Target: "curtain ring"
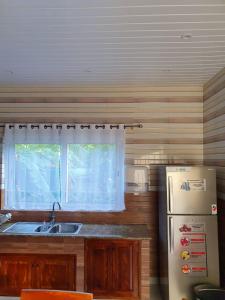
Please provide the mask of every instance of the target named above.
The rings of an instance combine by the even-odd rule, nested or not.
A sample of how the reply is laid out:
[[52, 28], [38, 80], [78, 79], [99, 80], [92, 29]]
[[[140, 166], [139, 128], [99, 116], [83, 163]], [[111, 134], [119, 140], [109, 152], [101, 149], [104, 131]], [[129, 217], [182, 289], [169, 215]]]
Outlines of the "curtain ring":
[[90, 125], [81, 125], [80, 128], [82, 129], [86, 128], [90, 129]]
[[119, 129], [119, 125], [110, 125], [110, 129], [116, 128]]
[[22, 129], [23, 127], [23, 125], [19, 125], [19, 129]]
[[105, 125], [95, 125], [96, 130], [97, 129], [100, 128], [105, 129]]
[[46, 125], [44, 125], [44, 129], [47, 129], [49, 127]]

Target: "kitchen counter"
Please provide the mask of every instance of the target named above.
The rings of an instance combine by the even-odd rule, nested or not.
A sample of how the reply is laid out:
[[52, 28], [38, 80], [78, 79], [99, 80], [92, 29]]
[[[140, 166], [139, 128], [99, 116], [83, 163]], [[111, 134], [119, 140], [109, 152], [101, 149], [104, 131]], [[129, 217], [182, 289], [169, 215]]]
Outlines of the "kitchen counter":
[[[150, 288], [148, 282], [150, 271], [150, 233], [145, 225], [99, 225], [85, 224], [78, 234], [51, 234], [41, 233], [27, 234], [9, 233], [0, 232], [0, 262], [4, 268], [3, 273], [8, 275], [0, 290], [0, 295], [19, 295], [21, 288], [21, 284], [30, 288], [44, 288], [61, 289], [65, 289], [74, 290], [74, 285], [78, 291], [87, 291], [87, 285], [91, 290], [92, 282], [96, 286], [104, 298], [119, 299], [123, 300], [127, 299], [148, 300]], [[108, 286], [106, 278], [110, 278], [111, 274], [115, 274], [116, 282], [119, 290], [113, 290]], [[99, 287], [98, 281], [100, 276], [95, 270], [100, 270], [104, 285]], [[1, 231], [14, 223], [7, 223], [0, 227]], [[124, 280], [125, 286], [121, 293], [120, 282]], [[20, 280], [22, 277], [26, 279], [25, 283]], [[25, 268], [20, 268], [22, 263]], [[16, 282], [12, 287], [11, 282]], [[30, 276], [25, 276], [25, 272]], [[106, 262], [114, 262], [110, 264]], [[132, 285], [130, 289], [130, 282]]]
[[53, 234], [40, 232], [30, 233], [22, 233], [2, 232], [14, 223], [6, 223], [0, 226], [0, 236], [28, 236], [37, 237], [35, 236], [42, 237], [62, 237], [64, 236], [74, 238], [101, 238], [120, 239], [124, 239], [147, 240], [151, 240], [150, 232], [146, 225], [111, 225], [83, 224], [80, 230], [77, 234], [71, 234], [55, 233]]
[[146, 225], [101, 225], [85, 224], [81, 229], [79, 233], [77, 234], [79, 235], [86, 238], [91, 238], [95, 237], [102, 238], [112, 238], [133, 239], [150, 239], [150, 233]]

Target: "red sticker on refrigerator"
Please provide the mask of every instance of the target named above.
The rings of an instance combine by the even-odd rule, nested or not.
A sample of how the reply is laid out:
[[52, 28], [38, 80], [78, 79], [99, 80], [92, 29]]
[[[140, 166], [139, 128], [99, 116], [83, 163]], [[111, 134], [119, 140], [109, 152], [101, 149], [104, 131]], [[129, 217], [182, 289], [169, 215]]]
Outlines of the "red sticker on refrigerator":
[[181, 246], [186, 247], [187, 245], [188, 247], [190, 243], [190, 239], [186, 237], [184, 237], [180, 239], [180, 242]]

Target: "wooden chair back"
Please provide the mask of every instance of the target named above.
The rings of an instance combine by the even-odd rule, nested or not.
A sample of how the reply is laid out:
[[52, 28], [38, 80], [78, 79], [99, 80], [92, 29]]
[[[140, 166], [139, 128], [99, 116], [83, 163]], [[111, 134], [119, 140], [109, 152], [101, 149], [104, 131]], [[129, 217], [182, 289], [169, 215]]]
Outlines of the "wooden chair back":
[[21, 291], [21, 295], [20, 299], [23, 300], [93, 300], [93, 294], [89, 293], [85, 293], [72, 291], [61, 291], [57, 290], [29, 289], [24, 289]]

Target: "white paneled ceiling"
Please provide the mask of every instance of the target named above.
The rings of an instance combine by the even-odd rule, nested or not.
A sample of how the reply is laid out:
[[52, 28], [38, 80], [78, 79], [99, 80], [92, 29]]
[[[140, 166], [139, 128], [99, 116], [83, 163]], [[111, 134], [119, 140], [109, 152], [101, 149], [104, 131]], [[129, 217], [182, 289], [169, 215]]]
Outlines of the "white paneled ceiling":
[[225, 66], [225, 0], [61, 0], [0, 0], [0, 85], [128, 85], [132, 84], [138, 85], [203, 84]]

